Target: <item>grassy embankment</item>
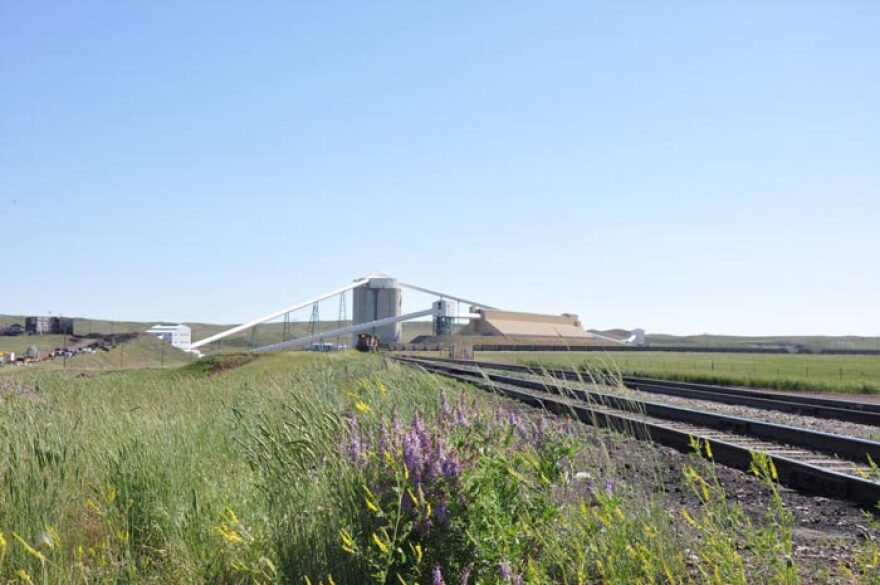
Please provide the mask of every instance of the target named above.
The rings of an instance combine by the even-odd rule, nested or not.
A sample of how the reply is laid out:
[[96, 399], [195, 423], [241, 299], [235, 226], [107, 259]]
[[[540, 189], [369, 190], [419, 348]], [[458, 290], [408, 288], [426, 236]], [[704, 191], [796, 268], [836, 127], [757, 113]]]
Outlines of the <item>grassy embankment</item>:
[[786, 390], [858, 393], [880, 393], [880, 356], [852, 356], [830, 355], [657, 352], [522, 352], [478, 352], [477, 359], [554, 367], [604, 369], [630, 375], [714, 384], [759, 387]]
[[[467, 572], [471, 583], [706, 583], [794, 583], [799, 570], [816, 576], [816, 566], [802, 567], [792, 560], [791, 518], [776, 497], [762, 522], [750, 522], [714, 482], [711, 462], [696, 458], [681, 482], [698, 504], [669, 510], [661, 499], [619, 483], [599, 434], [582, 427], [514, 408], [505, 401], [369, 356], [299, 354], [251, 358], [220, 356], [173, 369], [91, 373], [26, 370], [0, 380], [0, 582], [45, 583], [329, 583], [438, 583], [458, 583]], [[870, 564], [878, 553], [877, 543], [866, 541], [840, 571], [853, 573], [853, 582], [877, 582]], [[772, 487], [770, 466], [758, 466]]]

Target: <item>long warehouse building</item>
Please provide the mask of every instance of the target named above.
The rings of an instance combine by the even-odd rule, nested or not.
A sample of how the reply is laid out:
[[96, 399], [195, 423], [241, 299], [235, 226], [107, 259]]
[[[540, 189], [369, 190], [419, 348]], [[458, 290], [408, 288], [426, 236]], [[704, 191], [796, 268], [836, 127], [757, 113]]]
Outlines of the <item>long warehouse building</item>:
[[584, 330], [576, 314], [551, 315], [486, 309], [474, 307], [471, 311], [479, 316], [471, 320], [458, 334], [464, 336], [540, 337], [592, 339], [591, 335]]

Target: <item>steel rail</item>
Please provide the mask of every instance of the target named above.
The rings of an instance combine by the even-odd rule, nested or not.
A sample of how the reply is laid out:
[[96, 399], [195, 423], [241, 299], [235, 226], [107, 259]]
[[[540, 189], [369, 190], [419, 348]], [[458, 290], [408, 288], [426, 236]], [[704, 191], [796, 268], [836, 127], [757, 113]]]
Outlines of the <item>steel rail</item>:
[[857, 463], [866, 464], [868, 455], [875, 461], [880, 461], [880, 442], [768, 422], [642, 400], [606, 393], [573, 388], [563, 387], [555, 379], [529, 380], [489, 373], [473, 365], [465, 366], [418, 360], [419, 364], [429, 369], [444, 369], [457, 373], [480, 375], [493, 382], [513, 385], [539, 391], [550, 392], [575, 397], [581, 401], [670, 420], [709, 427], [716, 429], [785, 443], [848, 459]]
[[[810, 452], [833, 453], [835, 449], [821, 448], [813, 442], [818, 434], [835, 441], [838, 449], [850, 441], [854, 445], [843, 451], [851, 455], [857, 452], [860, 445], [873, 451], [880, 448], [880, 443], [745, 419], [627, 399], [611, 396], [613, 404], [603, 404], [589, 400], [590, 392], [506, 376], [493, 375], [451, 364], [408, 358], [394, 357], [402, 362], [495, 392], [556, 413], [574, 415], [583, 422], [597, 426], [612, 428], [686, 452], [692, 451], [693, 438], [710, 441], [716, 462], [744, 470], [751, 469], [754, 451], [761, 451], [770, 455], [776, 467], [780, 483], [794, 489], [850, 501], [873, 510], [880, 501], [880, 483], [852, 474], [857, 465]], [[645, 411], [631, 411], [632, 403], [642, 403]], [[651, 406], [664, 406], [670, 410], [658, 411]], [[725, 423], [731, 419], [738, 423], [732, 428]], [[755, 442], [751, 437], [758, 437], [764, 441]]]
[[[769, 391], [626, 376], [618, 378], [626, 387], [650, 393], [689, 398], [777, 411], [880, 427], [880, 404], [795, 395]], [[545, 368], [490, 362], [476, 362], [464, 360], [433, 360], [462, 365], [476, 365], [488, 369], [550, 376], [566, 380], [602, 383], [618, 381], [616, 377], [593, 376], [589, 373], [568, 369]]]

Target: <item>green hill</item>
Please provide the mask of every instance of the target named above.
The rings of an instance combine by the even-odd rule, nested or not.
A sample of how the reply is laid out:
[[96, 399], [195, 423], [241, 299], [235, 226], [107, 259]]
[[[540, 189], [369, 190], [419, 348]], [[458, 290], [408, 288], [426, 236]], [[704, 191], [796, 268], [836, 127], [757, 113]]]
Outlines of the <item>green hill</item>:
[[656, 347], [672, 346], [697, 348], [702, 347], [721, 347], [750, 349], [775, 348], [786, 346], [800, 346], [813, 350], [821, 349], [842, 350], [880, 350], [880, 337], [838, 336], [737, 336], [706, 334], [689, 336], [680, 336], [661, 334], [648, 334], [646, 337], [651, 346]]

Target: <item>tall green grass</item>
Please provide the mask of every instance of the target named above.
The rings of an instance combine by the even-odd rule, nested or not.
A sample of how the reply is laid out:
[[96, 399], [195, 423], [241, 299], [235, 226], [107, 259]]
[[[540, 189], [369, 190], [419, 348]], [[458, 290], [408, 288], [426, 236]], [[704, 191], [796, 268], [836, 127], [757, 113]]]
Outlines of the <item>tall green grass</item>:
[[[67, 372], [23, 372], [0, 383], [0, 583], [294, 583], [435, 582], [458, 583], [466, 571], [479, 583], [703, 583], [720, 577], [723, 582], [790, 582], [800, 569], [790, 557], [790, 517], [775, 507], [761, 523], [749, 524], [712, 478], [712, 461], [697, 458], [682, 486], [705, 495], [695, 507], [670, 512], [663, 498], [621, 483], [600, 439], [612, 437], [560, 421], [547, 421], [504, 400], [369, 356], [296, 354], [177, 369], [92, 373], [84, 377]], [[437, 458], [455, 454], [462, 470], [452, 479], [435, 478], [416, 484], [400, 445], [405, 433], [417, 433], [421, 425]], [[870, 568], [877, 544], [867, 540], [844, 568], [856, 582], [877, 582]], [[435, 523], [428, 533], [418, 524], [427, 518]], [[415, 498], [401, 508], [410, 490]]]

